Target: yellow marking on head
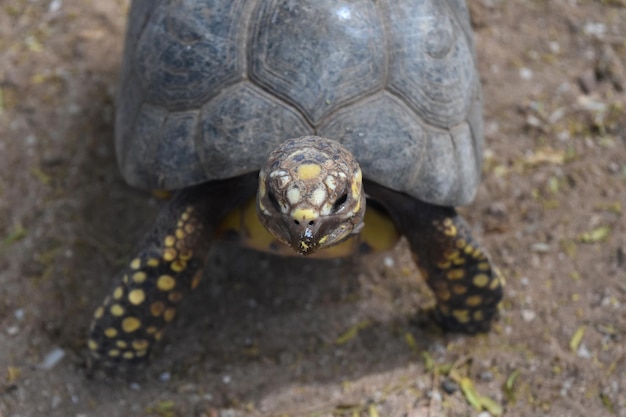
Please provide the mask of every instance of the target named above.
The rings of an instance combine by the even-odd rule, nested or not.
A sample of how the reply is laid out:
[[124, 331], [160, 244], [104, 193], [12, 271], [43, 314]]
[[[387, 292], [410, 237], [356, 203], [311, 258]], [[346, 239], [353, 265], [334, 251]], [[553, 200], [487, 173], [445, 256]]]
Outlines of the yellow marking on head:
[[473, 313], [473, 317], [474, 321], [478, 321], [479, 322], [484, 320], [484, 315], [482, 311], [478, 310]]
[[299, 179], [304, 181], [313, 179], [317, 178], [320, 174], [322, 170], [321, 166], [317, 164], [310, 163], [308, 164], [303, 164], [297, 167], [296, 174]]
[[292, 211], [291, 216], [294, 220], [307, 222], [309, 221], [318, 219], [319, 215], [319, 214], [316, 210], [310, 209], [301, 209], [299, 208]]
[[145, 299], [145, 292], [141, 289], [134, 289], [129, 293], [128, 298], [131, 304], [136, 305], [138, 305], [142, 303]]
[[176, 312], [177, 311], [173, 308], [169, 308], [165, 310], [163, 317], [166, 322], [168, 322], [172, 321], [175, 316]]
[[468, 244], [464, 249], [465, 254], [470, 255], [474, 250], [474, 248], [470, 245]]
[[170, 266], [173, 271], [178, 272], [182, 272], [186, 267], [186, 262], [183, 260], [175, 260], [177, 261], [173, 261]]
[[336, 180], [334, 176], [330, 175], [325, 178], [324, 183], [328, 188], [329, 190], [334, 191], [336, 188]]
[[113, 294], [113, 298], [117, 300], [119, 300], [123, 295], [124, 291], [122, 287], [118, 287], [114, 290]]
[[158, 278], [157, 283], [157, 288], [162, 291], [169, 291], [173, 289], [176, 284], [176, 280], [172, 277], [168, 275], [162, 275]]
[[151, 267], [157, 267], [159, 264], [159, 260], [155, 258], [151, 258], [147, 261], [147, 265]]
[[329, 236], [330, 235], [325, 235], [321, 237], [320, 237], [318, 241], [319, 244], [322, 245], [328, 240]]
[[174, 303], [177, 303], [181, 301], [183, 297], [183, 295], [182, 293], [177, 291], [172, 291], [168, 296], [168, 300]]
[[163, 302], [159, 301], [152, 303], [150, 307], [150, 311], [153, 316], [157, 317], [161, 315], [165, 309], [165, 306]]
[[120, 351], [117, 349], [116, 349], [109, 350], [108, 355], [108, 356], [112, 357], [116, 357], [120, 355]]
[[461, 238], [459, 238], [455, 243], [456, 247], [460, 249], [464, 249], [466, 247], [467, 243], [465, 239]]
[[294, 205], [300, 202], [302, 196], [301, 195], [300, 191], [296, 186], [289, 188], [286, 195], [288, 200], [290, 204]]
[[327, 197], [327, 192], [325, 187], [323, 186], [319, 186], [314, 190], [309, 199], [309, 202], [314, 205], [314, 206], [319, 207], [323, 204]]
[[461, 279], [464, 277], [465, 273], [466, 272], [462, 269], [458, 268], [456, 269], [452, 269], [448, 271], [446, 275], [448, 279], [453, 280]]
[[141, 266], [141, 260], [138, 258], [136, 258], [131, 261], [130, 266], [131, 268], [136, 270], [140, 268]]
[[479, 306], [482, 302], [483, 301], [481, 296], [477, 295], [473, 295], [475, 296], [470, 296], [466, 298], [465, 303], [467, 306], [474, 307]]
[[153, 334], [157, 332], [158, 328], [155, 326], [149, 326], [146, 330], [147, 333], [149, 334]]
[[351, 183], [351, 190], [353, 198], [359, 198], [361, 193], [360, 183], [357, 183], [354, 179]]
[[95, 319], [99, 319], [103, 316], [104, 312], [104, 308], [101, 306], [97, 308], [94, 313], [94, 317]]
[[176, 239], [174, 236], [170, 235], [167, 235], [164, 240], [164, 245], [167, 247], [171, 247], [175, 245]]
[[264, 197], [266, 193], [265, 176], [261, 174], [259, 178], [259, 184], [258, 188], [259, 192], [259, 197]]
[[466, 293], [467, 291], [467, 287], [463, 285], [458, 284], [452, 286], [452, 289], [455, 294], [461, 295]]
[[110, 327], [104, 330], [105, 337], [112, 338], [116, 336], [118, 332], [117, 331], [115, 328]]
[[489, 277], [485, 274], [478, 274], [474, 276], [473, 280], [473, 284], [478, 287], [485, 287], [489, 282]]
[[123, 318], [121, 326], [123, 331], [127, 333], [130, 333], [135, 331], [141, 327], [141, 323], [139, 319], [135, 317], [128, 317], [124, 319]]
[[119, 317], [123, 315], [125, 310], [124, 309], [121, 305], [117, 304], [115, 304], [110, 307], [110, 311], [112, 315]]
[[97, 342], [91, 339], [89, 339], [87, 344], [89, 349], [92, 350], [97, 350], [98, 346]]
[[469, 317], [469, 310], [461, 309], [459, 310], [454, 310], [452, 311], [452, 315], [461, 323], [465, 323], [469, 322], [470, 318]]
[[304, 242], [300, 242], [300, 246], [304, 251], [308, 250], [310, 246], [308, 245]]
[[163, 250], [163, 258], [166, 262], [170, 262], [177, 258], [177, 251], [173, 248], [169, 247]]
[[477, 265], [478, 270], [483, 271], [488, 271], [490, 270], [490, 266], [489, 263], [485, 262], [482, 262]]
[[176, 238], [181, 239], [183, 239], [185, 236], [186, 235], [183, 229], [181, 228], [177, 228], [175, 232]]
[[197, 271], [192, 280], [190, 286], [192, 290], [196, 289], [197, 287], [198, 286], [203, 274], [203, 270], [198, 270], [200, 271]]
[[149, 343], [147, 340], [143, 339], [133, 340], [132, 345], [133, 349], [138, 350], [144, 350], [148, 348], [149, 344]]
[[134, 357], [134, 352], [128, 351], [126, 352], [124, 352], [122, 356], [125, 359], [133, 359]]
[[132, 276], [133, 281], [136, 283], [141, 283], [145, 281], [147, 277], [146, 273], [142, 271], [141, 271], [134, 273]]
[[121, 349], [123, 349], [127, 348], [127, 343], [123, 340], [117, 340], [116, 342], [116, 346]]

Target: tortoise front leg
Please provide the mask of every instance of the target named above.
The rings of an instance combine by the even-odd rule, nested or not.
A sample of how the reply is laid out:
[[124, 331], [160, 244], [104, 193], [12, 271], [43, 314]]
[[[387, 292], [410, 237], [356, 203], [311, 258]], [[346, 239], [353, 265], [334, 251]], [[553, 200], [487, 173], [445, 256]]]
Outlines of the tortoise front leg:
[[166, 325], [173, 320], [183, 297], [198, 285], [209, 248], [213, 240], [215, 227], [226, 212], [254, 194], [256, 184], [255, 173], [238, 179], [203, 184], [180, 191], [175, 196], [160, 212], [156, 220], [144, 237], [135, 256], [115, 279], [115, 287], [95, 311], [88, 338], [89, 359], [88, 364], [90, 368], [98, 367], [113, 368], [141, 362], [148, 356], [154, 344], [162, 338]]
[[459, 216], [454, 208], [438, 206], [419, 201], [406, 195], [392, 191], [373, 183], [366, 183], [366, 191], [385, 206], [401, 231], [406, 237], [410, 245], [414, 259], [421, 273], [434, 293], [437, 301], [437, 312], [443, 326], [448, 330], [472, 333], [488, 331], [491, 323], [503, 294], [502, 282], [493, 269], [487, 255], [474, 240], [465, 221]]

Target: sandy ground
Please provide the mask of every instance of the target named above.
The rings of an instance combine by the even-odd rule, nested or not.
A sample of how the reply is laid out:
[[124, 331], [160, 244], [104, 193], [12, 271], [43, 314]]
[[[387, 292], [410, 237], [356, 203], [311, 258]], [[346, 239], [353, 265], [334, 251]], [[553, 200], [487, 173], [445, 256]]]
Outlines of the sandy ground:
[[209, 265], [212, 275], [190, 299], [149, 366], [129, 380], [91, 380], [84, 371], [85, 336], [92, 312], [162, 201], [125, 185], [116, 168], [112, 143], [112, 120], [127, 1], [55, 0], [4, 0], [0, 2], [0, 416], [210, 416], [370, 416], [626, 416], [626, 92], [626, 3], [622, 0], [474, 0], [470, 2], [485, 93], [486, 140], [484, 180], [475, 203], [462, 210], [508, 281], [500, 320], [487, 336], [471, 337], [440, 334], [423, 313], [434, 301], [412, 265], [406, 246], [375, 257], [318, 263], [273, 258], [223, 244], [215, 249]]

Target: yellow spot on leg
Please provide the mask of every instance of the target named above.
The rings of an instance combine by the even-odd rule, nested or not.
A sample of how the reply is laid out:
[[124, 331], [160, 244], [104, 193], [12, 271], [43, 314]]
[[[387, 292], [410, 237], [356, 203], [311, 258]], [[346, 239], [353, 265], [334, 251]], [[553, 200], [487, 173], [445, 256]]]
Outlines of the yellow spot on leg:
[[473, 317], [474, 321], [478, 321], [479, 322], [484, 320], [484, 315], [482, 311], [476, 311], [473, 313]]
[[469, 317], [469, 311], [467, 310], [453, 310], [452, 315], [461, 323], [465, 323], [469, 322], [470, 318]]
[[489, 282], [489, 277], [485, 274], [478, 274], [474, 276], [473, 281], [474, 285], [481, 288], [486, 286]]
[[145, 299], [145, 292], [141, 289], [134, 289], [129, 293], [128, 298], [131, 304], [136, 305], [138, 305], [142, 303]]
[[145, 281], [147, 277], [146, 273], [141, 271], [137, 272], [132, 275], [132, 278], [135, 283], [141, 283]]
[[141, 266], [141, 260], [138, 258], [136, 258], [131, 261], [130, 266], [131, 268], [136, 270], [140, 268]]
[[457, 268], [459, 269], [453, 269], [448, 272], [447, 273], [446, 275], [448, 279], [452, 280], [456, 280], [461, 279], [464, 277], [465, 273], [463, 269]]
[[174, 248], [168, 247], [169, 248], [165, 248], [163, 252], [163, 258], [166, 262], [170, 262], [174, 260], [177, 256], [177, 252]]
[[151, 314], [156, 317], [160, 316], [163, 312], [165, 310], [165, 306], [163, 302], [158, 301], [151, 304], [150, 309]]
[[116, 357], [120, 355], [120, 351], [117, 349], [113, 349], [109, 351], [108, 354], [111, 357]]
[[127, 351], [128, 352], [124, 352], [122, 356], [123, 356], [124, 359], [133, 359], [135, 355], [134, 354], [133, 352]]
[[111, 327], [106, 329], [105, 329], [104, 333], [106, 337], [111, 338], [115, 337], [118, 333], [116, 329]]
[[97, 308], [94, 313], [94, 317], [95, 319], [99, 319], [103, 316], [104, 312], [104, 308], [101, 306]]
[[89, 339], [87, 344], [89, 349], [92, 350], [97, 350], [98, 346], [97, 342], [91, 339]]
[[176, 241], [176, 239], [174, 236], [170, 235], [169, 235], [165, 237], [164, 242], [164, 243], [166, 247], [173, 247]]
[[151, 267], [157, 267], [159, 264], [159, 260], [155, 258], [152, 258], [147, 261], [147, 265]]
[[141, 339], [133, 341], [132, 345], [133, 349], [138, 350], [144, 350], [148, 348], [149, 343], [147, 340], [143, 339]]
[[468, 306], [473, 307], [479, 306], [482, 302], [482, 297], [477, 295], [473, 295], [475, 296], [470, 296], [465, 300], [465, 304]]
[[125, 341], [121, 340], [117, 340], [119, 341], [116, 341], [116, 346], [121, 349], [123, 349], [127, 348], [128, 344]]
[[122, 287], [118, 287], [114, 290], [113, 294], [113, 298], [117, 300], [119, 300], [123, 295], [124, 290], [123, 289]]
[[172, 277], [168, 275], [161, 275], [157, 281], [157, 288], [162, 291], [169, 291], [174, 288], [176, 284], [176, 280]]
[[172, 262], [170, 266], [173, 271], [178, 272], [182, 272], [186, 267], [186, 262], [182, 260], [177, 260], [173, 262]]
[[124, 309], [121, 305], [117, 304], [115, 304], [110, 307], [110, 311], [112, 315], [119, 317], [123, 315], [125, 310]]
[[176, 312], [177, 311], [173, 308], [169, 308], [165, 311], [164, 315], [164, 319], [167, 323], [168, 322], [172, 321], [175, 316]]
[[122, 330], [127, 333], [130, 333], [135, 331], [141, 327], [141, 323], [140, 320], [134, 317], [126, 317], [122, 322]]

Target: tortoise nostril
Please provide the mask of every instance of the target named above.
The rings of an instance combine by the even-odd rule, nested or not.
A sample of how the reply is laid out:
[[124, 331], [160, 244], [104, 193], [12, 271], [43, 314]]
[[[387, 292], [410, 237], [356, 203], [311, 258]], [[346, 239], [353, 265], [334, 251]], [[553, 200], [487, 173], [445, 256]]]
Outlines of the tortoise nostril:
[[294, 222], [297, 226], [298, 225], [301, 223], [297, 220], [294, 220]]
[[312, 226], [312, 224], [313, 226], [315, 222], [312, 220], [311, 221], [310, 220], [308, 224]]

